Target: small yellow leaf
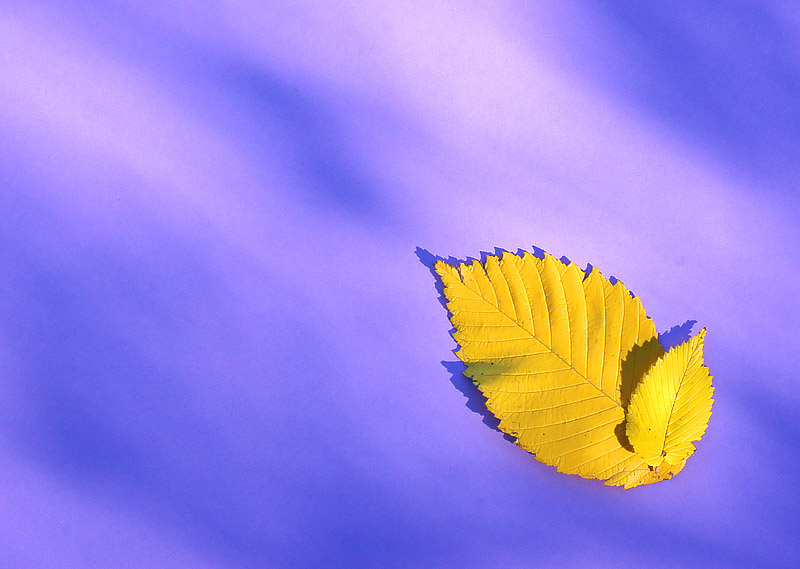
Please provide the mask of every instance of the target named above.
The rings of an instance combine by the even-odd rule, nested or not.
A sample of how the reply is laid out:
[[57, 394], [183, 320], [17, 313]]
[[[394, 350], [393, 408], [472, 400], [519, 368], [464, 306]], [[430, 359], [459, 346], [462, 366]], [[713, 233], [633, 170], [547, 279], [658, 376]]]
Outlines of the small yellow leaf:
[[713, 389], [708, 369], [703, 362], [703, 345], [705, 334], [705, 328], [695, 336], [671, 350], [652, 366], [633, 392], [627, 412], [627, 437], [635, 450], [651, 467], [664, 468], [666, 464], [673, 466], [681, 465], [696, 451], [692, 442], [700, 439], [705, 430], [711, 414]]
[[607, 484], [629, 487], [656, 482], [672, 476], [679, 468], [653, 468], [634, 451], [626, 436], [626, 408], [635, 387], [649, 367], [663, 354], [653, 322], [647, 317], [639, 299], [632, 296], [620, 281], [613, 284], [595, 269], [585, 273], [573, 263], [566, 264], [545, 253], [542, 259], [527, 253], [520, 255], [505, 253], [501, 257], [488, 255], [484, 263], [475, 262], [452, 265], [439, 260], [434, 267], [442, 280], [459, 350], [456, 354], [466, 365], [466, 373], [487, 398], [487, 408], [500, 419], [499, 429], [516, 437], [516, 444], [535, 455], [537, 460], [556, 467], [561, 472], [603, 480]]

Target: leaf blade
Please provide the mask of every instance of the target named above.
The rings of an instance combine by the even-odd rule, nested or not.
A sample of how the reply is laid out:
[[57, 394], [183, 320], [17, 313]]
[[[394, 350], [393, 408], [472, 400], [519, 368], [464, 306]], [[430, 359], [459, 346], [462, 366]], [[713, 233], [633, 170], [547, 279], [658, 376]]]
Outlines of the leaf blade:
[[620, 367], [637, 342], [658, 344], [654, 325], [621, 282], [611, 283], [594, 268], [588, 276], [573, 263], [564, 264], [545, 252], [543, 259], [525, 253], [521, 256], [505, 253], [499, 258], [488, 254], [484, 262], [461, 263], [456, 266], [438, 260], [435, 268], [441, 277], [455, 331], [454, 336], [460, 347], [456, 354], [467, 366], [466, 373], [486, 396], [488, 409], [500, 419], [500, 429], [516, 437], [516, 444], [562, 472], [604, 480], [609, 484], [629, 487], [661, 480], [627, 444], [624, 429], [625, 414], [620, 391], [625, 387]]
[[636, 451], [650, 466], [660, 467], [664, 461], [672, 465], [683, 464], [696, 450], [692, 443], [702, 437], [709, 421], [713, 400], [713, 388], [708, 368], [703, 364], [703, 350], [706, 331], [704, 327], [698, 334], [671, 350], [654, 364], [645, 375], [633, 393], [627, 411], [627, 436]]

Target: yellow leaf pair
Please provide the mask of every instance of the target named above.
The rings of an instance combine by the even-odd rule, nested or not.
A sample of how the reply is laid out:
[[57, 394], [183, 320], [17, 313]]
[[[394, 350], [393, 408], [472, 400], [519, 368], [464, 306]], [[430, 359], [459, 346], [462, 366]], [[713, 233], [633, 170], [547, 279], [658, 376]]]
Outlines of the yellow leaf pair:
[[439, 260], [434, 267], [442, 280], [459, 350], [455, 354], [467, 365], [465, 372], [487, 398], [487, 407], [500, 421], [500, 429], [516, 438], [516, 444], [535, 455], [537, 459], [565, 473], [603, 480], [606, 484], [630, 487], [668, 479], [681, 470], [705, 430], [711, 411], [713, 387], [702, 353], [705, 330], [664, 355], [653, 323], [645, 313], [640, 300], [632, 295], [620, 281], [613, 284], [594, 268], [587, 274], [573, 263], [565, 264], [546, 253], [542, 259], [532, 255], [504, 253], [501, 257], [488, 255], [483, 263], [476, 261], [454, 265]]

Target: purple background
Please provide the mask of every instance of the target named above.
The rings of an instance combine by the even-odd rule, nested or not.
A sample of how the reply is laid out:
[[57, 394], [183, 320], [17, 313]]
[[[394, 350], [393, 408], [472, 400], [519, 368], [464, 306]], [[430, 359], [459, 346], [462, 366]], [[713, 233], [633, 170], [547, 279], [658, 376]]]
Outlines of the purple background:
[[[797, 329], [800, 262], [800, 12], [790, 3], [768, 1], [668, 3], [578, 1], [306, 2], [38, 2], [6, 0], [0, 4], [0, 566], [9, 568], [528, 567], [798, 567], [800, 432]], [[449, 323], [427, 265], [432, 255], [464, 259], [498, 247], [514, 251], [535, 246], [618, 277], [641, 298], [660, 332], [693, 320], [709, 329], [705, 357], [714, 377], [716, 401], [710, 427], [684, 471], [672, 481], [628, 491], [562, 475], [532, 459], [485, 423], [455, 361]]]

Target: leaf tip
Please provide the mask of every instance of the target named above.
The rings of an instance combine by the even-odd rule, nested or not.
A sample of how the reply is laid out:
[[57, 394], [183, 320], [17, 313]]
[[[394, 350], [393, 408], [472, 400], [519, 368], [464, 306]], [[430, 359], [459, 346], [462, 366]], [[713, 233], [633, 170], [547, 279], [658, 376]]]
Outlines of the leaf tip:
[[450, 266], [447, 262], [442, 259], [436, 259], [434, 263], [434, 267], [436, 271], [441, 273], [443, 271], [445, 267], [449, 267]]
[[455, 277], [460, 280], [457, 267], [456, 267], [441, 259], [437, 259], [434, 264], [434, 268], [438, 275], [444, 280], [449, 277]]

